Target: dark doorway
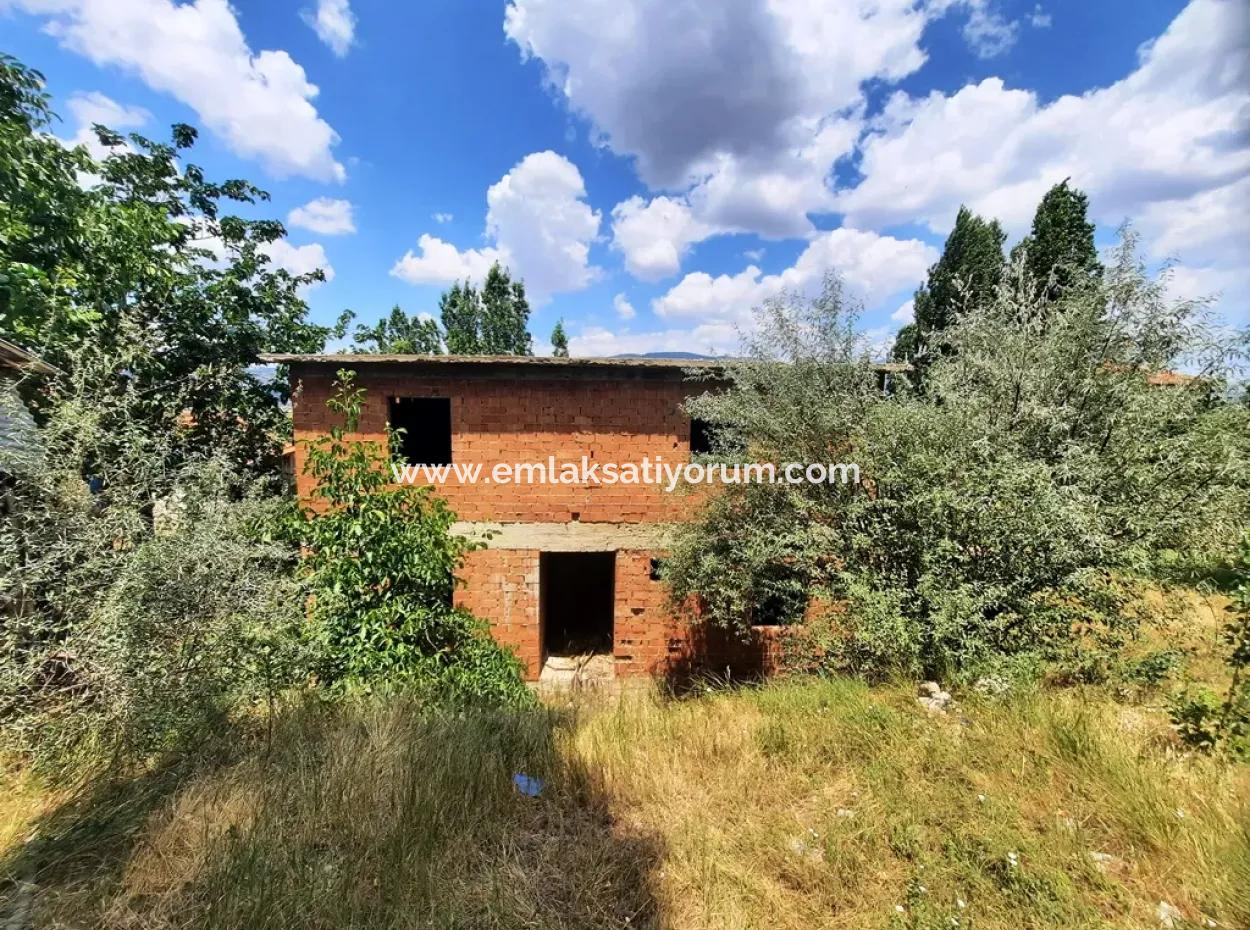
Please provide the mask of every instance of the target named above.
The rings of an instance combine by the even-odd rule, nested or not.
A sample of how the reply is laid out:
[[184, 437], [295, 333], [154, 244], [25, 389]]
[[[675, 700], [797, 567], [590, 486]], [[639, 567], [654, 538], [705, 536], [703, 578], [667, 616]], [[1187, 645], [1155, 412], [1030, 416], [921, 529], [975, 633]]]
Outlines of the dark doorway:
[[577, 656], [589, 654], [609, 654], [613, 652], [614, 552], [543, 552], [540, 558], [540, 593], [544, 656]]

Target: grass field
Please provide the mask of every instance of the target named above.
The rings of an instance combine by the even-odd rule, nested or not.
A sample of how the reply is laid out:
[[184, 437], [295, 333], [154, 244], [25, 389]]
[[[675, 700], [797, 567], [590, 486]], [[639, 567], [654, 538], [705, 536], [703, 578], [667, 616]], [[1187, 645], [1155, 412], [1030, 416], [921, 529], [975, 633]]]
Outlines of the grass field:
[[[613, 701], [566, 704], [511, 716], [439, 716], [398, 700], [331, 709], [308, 704], [283, 713], [269, 744], [260, 732], [244, 728], [176, 765], [78, 792], [54, 792], [13, 771], [0, 788], [0, 843], [4, 843], [7, 907], [26, 894], [34, 927], [200, 928], [599, 927], [749, 928], [1160, 927], [1160, 902], [1175, 908], [1175, 926], [1250, 927], [1250, 767], [1184, 753], [1150, 699], [1126, 703], [1102, 689], [1041, 690], [993, 701], [968, 694], [944, 717], [918, 707], [912, 683], [873, 688], [848, 680], [789, 682], [675, 698], [637, 692]], [[543, 780], [541, 795], [528, 798], [511, 784], [518, 771]], [[34, 879], [34, 894], [16, 891], [15, 878]]]

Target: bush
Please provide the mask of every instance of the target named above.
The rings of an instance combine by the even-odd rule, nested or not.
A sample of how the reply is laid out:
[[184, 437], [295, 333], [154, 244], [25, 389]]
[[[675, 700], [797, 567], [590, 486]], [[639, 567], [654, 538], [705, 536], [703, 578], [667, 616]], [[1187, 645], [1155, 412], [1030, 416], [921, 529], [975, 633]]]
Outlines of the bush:
[[[1250, 512], [1250, 410], [1223, 397], [1232, 348], [1208, 327], [1203, 303], [1167, 301], [1165, 280], [1149, 280], [1135, 258], [1135, 242], [1129, 234], [1105, 277], [1077, 280], [1054, 302], [1032, 298], [1021, 264], [1011, 267], [989, 303], [971, 308], [945, 333], [950, 350], [928, 367], [923, 394], [902, 383], [883, 393], [857, 330], [858, 311], [833, 278], [811, 302], [787, 294], [765, 306], [744, 360], [727, 363], [726, 382], [687, 404], [724, 437], [723, 458], [738, 443], [749, 460], [778, 463], [855, 462], [861, 467], [859, 484], [726, 486], [679, 535], [666, 570], [676, 605], [697, 605], [700, 620], [741, 630], [776, 576], [846, 608], [790, 638], [797, 664], [810, 668], [819, 654], [830, 669], [869, 674], [964, 674], [1001, 657], [1030, 654], [1061, 662], [1073, 679], [1099, 679], [1115, 667], [1115, 652], [1134, 632], [1122, 609], [1131, 593], [1119, 579], [1150, 570], [1162, 553], [1191, 550], [1205, 540], [1228, 540]], [[1175, 387], [1152, 384], [1151, 373], [1185, 367], [1202, 375]]]
[[[474, 544], [449, 532], [456, 517], [430, 487], [391, 486], [390, 454], [378, 443], [345, 438], [357, 428], [364, 391], [355, 386], [353, 372], [341, 371], [329, 407], [343, 417], [343, 424], [309, 443], [307, 471], [316, 481], [313, 505], [296, 516], [291, 530], [305, 553], [300, 570], [311, 601], [311, 620], [320, 645], [320, 676], [334, 687], [369, 690], [398, 687], [446, 700], [510, 704], [529, 700], [517, 658], [491, 640], [485, 623], [452, 605], [457, 572]], [[390, 434], [390, 449], [399, 447]]]
[[1206, 751], [1219, 749], [1238, 757], [1250, 758], [1250, 532], [1242, 540], [1240, 556], [1240, 579], [1228, 609], [1230, 618], [1221, 631], [1221, 640], [1228, 650], [1226, 659], [1231, 675], [1228, 690], [1222, 699], [1208, 688], [1191, 686], [1174, 697], [1170, 706], [1172, 721], [1183, 741], [1192, 746]]
[[151, 437], [124, 415], [126, 398], [77, 394], [71, 383], [28, 448], [33, 466], [12, 477], [0, 526], [0, 714], [5, 744], [53, 770], [71, 761], [138, 760], [192, 741], [227, 714], [256, 701], [273, 702], [281, 689], [307, 675], [292, 548], [266, 539], [264, 529], [284, 506], [261, 481], [241, 478], [224, 461], [193, 459], [176, 471], [165, 472], [159, 437]]

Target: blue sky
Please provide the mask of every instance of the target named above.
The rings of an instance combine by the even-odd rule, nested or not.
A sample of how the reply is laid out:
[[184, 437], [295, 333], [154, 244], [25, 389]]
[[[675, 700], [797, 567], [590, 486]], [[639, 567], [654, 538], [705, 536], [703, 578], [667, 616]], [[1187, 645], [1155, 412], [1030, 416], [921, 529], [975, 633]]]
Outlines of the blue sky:
[[864, 322], [876, 344], [887, 344], [961, 202], [1003, 221], [1013, 240], [1025, 230], [1040, 193], [1065, 176], [1087, 191], [1104, 245], [1122, 219], [1133, 218], [1150, 262], [1175, 259], [1177, 295], [1222, 294], [1217, 311], [1229, 322], [1245, 324], [1250, 286], [1250, 86], [1247, 6], [1235, 1], [1073, 0], [825, 0], [554, 0], [386, 2], [379, 0], [195, 0], [0, 0], [0, 48], [46, 73], [67, 140], [93, 120], [159, 137], [174, 120], [202, 129], [193, 159], [216, 176], [247, 176], [274, 196], [263, 212], [288, 222], [289, 242], [273, 259], [299, 271], [322, 265], [332, 279], [307, 292], [315, 319], [328, 322], [347, 307], [368, 323], [397, 303], [412, 312], [434, 312], [439, 292], [455, 277], [476, 277], [497, 257], [528, 282], [535, 307], [531, 325], [541, 352], [556, 319], [564, 318], [575, 356], [661, 350], [732, 351], [754, 305], [784, 287], [809, 292], [829, 267], [839, 271], [867, 308]]

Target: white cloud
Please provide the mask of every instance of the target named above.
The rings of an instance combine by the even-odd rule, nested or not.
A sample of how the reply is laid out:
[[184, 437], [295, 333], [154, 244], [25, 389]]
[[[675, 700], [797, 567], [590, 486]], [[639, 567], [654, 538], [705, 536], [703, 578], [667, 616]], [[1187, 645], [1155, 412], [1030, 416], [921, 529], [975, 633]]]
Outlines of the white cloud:
[[323, 235], [338, 235], [356, 232], [353, 214], [353, 206], [348, 200], [319, 197], [302, 206], [295, 208], [288, 214], [287, 221], [289, 225], [304, 228]]
[[962, 30], [963, 37], [977, 56], [984, 59], [998, 57], [1010, 50], [1017, 40], [1018, 24], [1006, 18], [992, 6], [992, 0], [970, 0], [968, 18]]
[[73, 137], [65, 141], [70, 145], [85, 145], [94, 159], [100, 160], [108, 154], [109, 150], [100, 144], [92, 128], [96, 123], [119, 132], [144, 126], [151, 118], [151, 114], [143, 108], [120, 104], [100, 92], [74, 93], [67, 102], [67, 107], [74, 119], [77, 130]]
[[505, 15], [505, 32], [526, 56], [542, 60], [550, 84], [573, 111], [590, 121], [596, 142], [634, 160], [640, 177], [651, 189], [672, 192], [652, 199], [630, 198], [614, 208], [614, 243], [632, 274], [647, 281], [676, 273], [689, 246], [710, 236], [741, 231], [776, 238], [811, 236], [816, 231], [807, 214], [833, 208], [828, 180], [834, 161], [852, 151], [860, 130], [864, 101], [860, 85], [870, 80], [896, 81], [916, 71], [926, 60], [919, 43], [927, 22], [966, 0], [886, 0], [856, 4], [815, 3], [810, 0], [588, 0], [574, 4], [555, 0], [512, 0]]
[[483, 278], [493, 263], [507, 264], [509, 256], [503, 251], [493, 248], [458, 250], [454, 245], [429, 234], [422, 234], [418, 241], [419, 255], [410, 250], [391, 268], [390, 274], [412, 284], [445, 284], [464, 279], [479, 281]]
[[1025, 231], [1038, 200], [1048, 187], [1066, 177], [1090, 196], [1092, 217], [1105, 228], [1135, 217], [1152, 256], [1177, 258], [1194, 268], [1247, 268], [1244, 245], [1250, 230], [1245, 207], [1250, 189], [1250, 9], [1233, 0], [1192, 0], [1159, 38], [1141, 47], [1138, 67], [1124, 79], [1104, 88], [1042, 104], [1032, 91], [1010, 89], [996, 77], [965, 87], [949, 96], [936, 92], [918, 99], [897, 93], [862, 143], [862, 182], [836, 196], [848, 224], [867, 229], [919, 221], [938, 234], [947, 230], [960, 203], [1001, 220], [1014, 235]]
[[322, 245], [315, 243], [295, 247], [287, 239], [279, 239], [261, 246], [261, 250], [269, 256], [273, 265], [286, 270], [293, 275], [303, 275], [318, 269], [323, 271], [327, 282], [334, 279], [335, 274]]
[[337, 57], [344, 57], [354, 42], [356, 23], [356, 18], [350, 7], [348, 0], [319, 0], [315, 10], [305, 10], [300, 14], [306, 24], [313, 28], [317, 35], [331, 50]]
[[750, 319], [752, 309], [784, 289], [810, 294], [815, 291], [828, 270], [836, 271], [854, 295], [870, 305], [922, 279], [927, 268], [937, 257], [937, 250], [918, 240], [903, 240], [870, 232], [841, 228], [822, 233], [815, 237], [791, 267], [776, 275], [763, 275], [758, 267], [751, 265], [734, 275], [722, 274], [714, 277], [704, 272], [691, 272], [670, 290], [653, 301], [653, 310], [661, 317], [745, 322]]
[[459, 250], [453, 245], [426, 233], [417, 241], [422, 254], [407, 253], [393, 268], [391, 274], [414, 283], [445, 283], [465, 277], [479, 280], [494, 260], [509, 267], [514, 275], [524, 279], [528, 293], [537, 304], [556, 293], [580, 290], [592, 282], [600, 271], [589, 263], [589, 248], [599, 232], [600, 215], [586, 203], [585, 185], [575, 164], [550, 150], [527, 155], [487, 191], [486, 238], [493, 244], [480, 249]]
[[1050, 14], [1046, 12], [1039, 3], [1027, 18], [1029, 25], [1035, 28], [1049, 28], [1052, 24], [1052, 18]]
[[431, 214], [431, 218], [436, 222], [440, 224], [444, 224], [450, 222], [454, 219], [454, 215], [452, 213], [444, 212], [436, 212]]
[[612, 211], [613, 248], [623, 253], [626, 267], [633, 276], [646, 281], [654, 281], [679, 272], [682, 258], [691, 244], [702, 240], [712, 233], [713, 228], [695, 218], [686, 200], [660, 196], [646, 202], [641, 197], [635, 196], [616, 205]]
[[65, 47], [101, 66], [112, 65], [139, 76], [150, 88], [167, 93], [193, 109], [202, 125], [222, 138], [238, 156], [259, 159], [269, 171], [281, 177], [299, 175], [319, 180], [342, 181], [346, 173], [331, 151], [339, 137], [311, 103], [319, 90], [309, 82], [302, 67], [283, 50], [252, 51], [227, 0], [199, 0], [180, 4], [167, 0], [0, 0], [0, 9], [8, 7], [48, 17], [47, 30]]
[[617, 293], [613, 300], [613, 306], [620, 319], [627, 320], [633, 319], [636, 315], [636, 311], [631, 302], [627, 299], [625, 295]]
[[914, 310], [914, 299], [908, 299], [891, 314], [890, 319], [894, 322], [904, 325], [913, 322], [915, 317]]

